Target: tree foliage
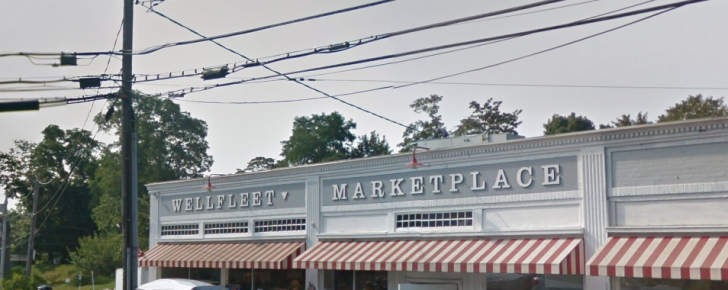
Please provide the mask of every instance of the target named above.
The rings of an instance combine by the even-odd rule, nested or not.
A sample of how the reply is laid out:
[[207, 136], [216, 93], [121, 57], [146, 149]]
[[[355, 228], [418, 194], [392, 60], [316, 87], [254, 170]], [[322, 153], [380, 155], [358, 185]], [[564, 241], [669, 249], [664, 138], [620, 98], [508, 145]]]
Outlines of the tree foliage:
[[389, 145], [386, 140], [386, 136], [381, 137], [375, 132], [377, 131], [373, 131], [368, 135], [362, 135], [358, 137], [359, 142], [355, 147], [351, 148], [350, 158], [359, 158], [376, 156], [387, 155], [393, 153]]
[[632, 119], [630, 114], [623, 114], [622, 116], [611, 122], [611, 124], [604, 125], [600, 125], [600, 129], [604, 129], [618, 127], [624, 127], [636, 125], [651, 124], [652, 122], [648, 120], [648, 113], [639, 112], [634, 120]]
[[419, 120], [407, 127], [403, 134], [403, 141], [397, 145], [401, 148], [401, 152], [410, 152], [416, 145], [418, 141], [436, 138], [443, 138], [449, 135], [442, 120], [442, 117], [439, 113], [439, 103], [443, 97], [438, 95], [433, 94], [428, 97], [419, 98], [409, 105], [415, 112], [419, 114], [423, 113], [427, 115], [427, 120]]
[[555, 114], [543, 125], [544, 129], [544, 135], [551, 135], [582, 131], [593, 130], [595, 129], [593, 122], [587, 118], [583, 116], [576, 116], [573, 112], [567, 116], [563, 116]]
[[503, 101], [494, 101], [491, 97], [482, 104], [482, 105], [475, 101], [470, 102], [469, 108], [473, 110], [472, 114], [466, 118], [461, 120], [461, 123], [457, 127], [453, 134], [457, 136], [489, 133], [487, 134], [507, 133], [518, 134], [516, 129], [522, 122], [517, 120], [523, 110], [516, 110], [511, 113], [501, 112], [500, 107]]
[[[0, 171], [2, 171], [2, 185], [6, 191], [18, 198], [18, 210], [22, 213], [30, 213], [33, 206], [34, 179], [44, 183], [38, 185], [39, 198], [38, 199], [37, 228], [35, 244], [35, 250], [50, 261], [59, 258], [63, 261], [68, 259], [68, 249], [75, 249], [78, 245], [78, 238], [92, 233], [95, 229], [91, 215], [90, 206], [98, 202], [91, 192], [88, 180], [93, 179], [98, 166], [94, 153], [101, 144], [93, 139], [89, 131], [76, 129], [64, 130], [55, 125], [49, 125], [42, 132], [43, 140], [36, 144], [25, 141], [16, 141], [16, 146], [7, 152], [0, 154]], [[14, 233], [16, 238], [27, 238], [29, 232], [21, 230]]]
[[[168, 99], [141, 97], [137, 93], [133, 101], [137, 138], [139, 222], [139, 243], [142, 248], [147, 248], [149, 224], [149, 199], [145, 184], [163, 181], [200, 177], [212, 166], [213, 158], [206, 152], [209, 148], [207, 140], [207, 124], [202, 120], [194, 118], [187, 112], [182, 111], [179, 105]], [[93, 209], [93, 218], [102, 233], [119, 233], [121, 221], [121, 158], [119, 150], [119, 141], [101, 149], [97, 174], [91, 183], [94, 191], [99, 197], [99, 202]], [[97, 115], [94, 120], [103, 131], [120, 136], [121, 128], [121, 113], [115, 113], [107, 123], [103, 114]], [[116, 104], [115, 112], [120, 112], [120, 105]]]
[[103, 276], [112, 276], [117, 268], [122, 267], [123, 249], [123, 239], [120, 233], [107, 232], [104, 232], [81, 238], [80, 243], [81, 245], [78, 251], [72, 253], [70, 259], [72, 264], [85, 275], [89, 275], [92, 271], [96, 274]]
[[349, 157], [349, 151], [348, 147], [355, 139], [355, 135], [350, 131], [356, 128], [356, 124], [351, 119], [347, 120], [338, 112], [334, 112], [330, 114], [323, 113], [319, 114], [315, 114], [310, 117], [303, 116], [294, 118], [292, 133], [289, 139], [281, 142], [283, 146], [281, 154], [280, 154], [288, 165], [300, 165], [345, 159]]
[[256, 172], [261, 171], [270, 170], [276, 167], [276, 160], [272, 158], [260, 157], [261, 156], [253, 158], [249, 162], [245, 169], [237, 169], [237, 173], [252, 172]]
[[667, 109], [666, 112], [658, 117], [658, 122], [663, 122], [684, 120], [701, 118], [722, 117], [728, 116], [728, 107], [725, 103], [723, 98], [704, 97], [700, 94], [693, 96], [691, 95], [686, 99]]

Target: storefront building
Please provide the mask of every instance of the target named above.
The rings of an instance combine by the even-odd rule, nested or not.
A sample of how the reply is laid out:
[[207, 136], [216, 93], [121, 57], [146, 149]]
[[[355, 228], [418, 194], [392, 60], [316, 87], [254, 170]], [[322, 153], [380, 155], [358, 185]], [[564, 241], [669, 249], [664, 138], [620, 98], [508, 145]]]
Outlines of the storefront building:
[[416, 152], [420, 167], [407, 167], [414, 157], [410, 153], [234, 175], [205, 179], [148, 184], [151, 195], [150, 249], [139, 261], [149, 278], [189, 278], [208, 281], [235, 289], [323, 289], [335, 290], [422, 289], [554, 290], [559, 289], [679, 289], [702, 290], [728, 289], [728, 219], [728, 118], [640, 126], [534, 138], [499, 135], [473, 136], [421, 142], [428, 152]]

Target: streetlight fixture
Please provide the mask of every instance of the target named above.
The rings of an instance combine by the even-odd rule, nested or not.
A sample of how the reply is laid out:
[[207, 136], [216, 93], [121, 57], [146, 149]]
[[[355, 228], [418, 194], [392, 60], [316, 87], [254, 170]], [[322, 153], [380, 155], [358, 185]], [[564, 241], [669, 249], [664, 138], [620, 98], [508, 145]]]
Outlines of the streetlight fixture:
[[211, 174], [209, 175], [208, 176], [208, 182], [207, 186], [206, 186], [201, 189], [208, 191], [208, 192], [214, 190], [212, 189], [216, 189], [216, 187], [211, 184], [211, 177], [214, 176], [225, 176], [225, 174]]
[[428, 151], [429, 149], [430, 148], [415, 146], [413, 150], [413, 156], [412, 161], [405, 165], [413, 169], [417, 169], [417, 167], [418, 167], [427, 166], [417, 161], [416, 157], [416, 153], [417, 149], [422, 149]]

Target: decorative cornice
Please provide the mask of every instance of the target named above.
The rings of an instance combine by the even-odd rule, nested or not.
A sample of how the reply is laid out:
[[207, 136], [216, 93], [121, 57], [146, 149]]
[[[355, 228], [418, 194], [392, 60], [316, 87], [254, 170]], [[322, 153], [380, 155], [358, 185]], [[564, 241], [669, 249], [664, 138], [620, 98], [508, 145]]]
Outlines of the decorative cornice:
[[[300, 215], [305, 214], [306, 210], [303, 206], [298, 208], [287, 208], [266, 210], [246, 211], [227, 212], [203, 214], [197, 214], [178, 216], [168, 216], [160, 217], [160, 222], [173, 222], [190, 221], [213, 220], [235, 219], [266, 216], [281, 216]], [[164, 223], [168, 225], [172, 223]]]
[[414, 233], [413, 232], [401, 233], [372, 232], [359, 234], [343, 233], [335, 233], [319, 234], [318, 237], [321, 240], [343, 240], [394, 239], [419, 239], [448, 238], [506, 238], [534, 237], [543, 238], [564, 236], [577, 237], [583, 237], [583, 228], [554, 228], [552, 229], [530, 230], [489, 231], [446, 232]]
[[607, 233], [611, 236], [622, 236], [626, 235], [633, 236], [643, 236], [666, 235], [671, 235], [682, 234], [686, 235], [709, 234], [715, 234], [728, 235], [728, 226], [648, 226], [644, 227], [607, 227]]
[[[700, 134], [711, 131], [728, 129], [728, 118], [716, 118], [676, 122], [642, 125], [617, 128], [520, 139], [499, 143], [441, 149], [418, 154], [418, 160], [432, 160], [480, 155], [531, 149], [542, 149], [552, 147], [577, 146], [590, 143], [602, 144], [606, 142], [681, 134]], [[212, 179], [218, 184], [236, 182], [259, 180], [263, 182], [267, 179], [274, 180], [284, 176], [292, 176], [303, 177], [307, 175], [378, 166], [388, 166], [408, 163], [411, 158], [409, 153], [390, 155], [309, 165], [251, 173], [235, 174]], [[195, 179], [191, 180], [173, 181], [149, 184], [147, 186], [151, 192], [172, 190], [178, 188], [197, 186], [203, 187], [206, 183], [206, 179]]]
[[394, 209], [415, 208], [442, 207], [456, 207], [460, 206], [477, 207], [478, 205], [527, 202], [568, 200], [581, 199], [581, 193], [577, 190], [571, 190], [573, 191], [544, 192], [520, 194], [496, 195], [477, 197], [455, 198], [450, 199], [424, 200], [406, 201], [382, 203], [351, 205], [327, 206], [322, 206], [322, 212], [326, 213], [337, 212], [364, 211], [370, 211]]
[[728, 182], [716, 182], [714, 183], [696, 183], [682, 184], [660, 185], [650, 186], [628, 187], [624, 187], [612, 188], [610, 197], [623, 197], [642, 196], [665, 195], [687, 194], [698, 193], [705, 193], [728, 192]]

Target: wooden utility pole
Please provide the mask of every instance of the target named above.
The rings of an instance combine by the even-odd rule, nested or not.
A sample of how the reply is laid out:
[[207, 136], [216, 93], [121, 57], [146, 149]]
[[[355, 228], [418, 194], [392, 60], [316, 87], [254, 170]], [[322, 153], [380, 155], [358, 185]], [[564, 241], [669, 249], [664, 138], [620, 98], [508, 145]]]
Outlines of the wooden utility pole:
[[36, 229], [35, 226], [37, 214], [37, 208], [39, 201], [39, 182], [36, 177], [33, 181], [33, 203], [31, 215], [31, 222], [29, 236], [28, 246], [26, 260], [26, 271], [25, 273], [26, 277], [30, 277], [31, 275], [32, 266], [34, 250], [34, 238]]
[[124, 273], [123, 290], [136, 290], [138, 281], [137, 274], [137, 252], [134, 241], [137, 233], [137, 224], [132, 221], [136, 220], [133, 203], [137, 199], [133, 198], [136, 177], [135, 164], [136, 159], [133, 153], [136, 141], [134, 137], [135, 127], [132, 99], [133, 98], [132, 87], [133, 76], [132, 72], [133, 34], [133, 18], [134, 0], [124, 0], [124, 14], [122, 54], [122, 81], [120, 94], [122, 111], [121, 138], [122, 168], [122, 191], [123, 217], [122, 226], [124, 241], [124, 259], [123, 269]]

